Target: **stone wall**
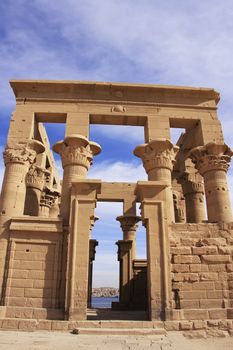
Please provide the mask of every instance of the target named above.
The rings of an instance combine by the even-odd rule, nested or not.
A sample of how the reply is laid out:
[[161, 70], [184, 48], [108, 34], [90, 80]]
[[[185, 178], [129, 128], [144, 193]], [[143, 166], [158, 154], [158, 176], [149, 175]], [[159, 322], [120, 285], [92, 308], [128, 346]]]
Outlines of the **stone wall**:
[[183, 317], [188, 319], [233, 318], [233, 313], [231, 309], [233, 305], [233, 231], [230, 224], [223, 226], [216, 224], [206, 224], [172, 224], [170, 234], [170, 244], [172, 279], [173, 301], [173, 308], [178, 309], [183, 309]]

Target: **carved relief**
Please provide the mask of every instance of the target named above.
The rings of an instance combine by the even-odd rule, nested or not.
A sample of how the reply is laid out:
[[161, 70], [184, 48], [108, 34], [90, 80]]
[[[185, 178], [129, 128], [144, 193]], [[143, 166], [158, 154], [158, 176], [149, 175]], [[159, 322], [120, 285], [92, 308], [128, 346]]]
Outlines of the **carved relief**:
[[5, 165], [9, 163], [17, 163], [29, 165], [33, 164], [37, 154], [44, 152], [45, 148], [43, 144], [40, 142], [36, 140], [31, 140], [26, 143], [19, 143], [14, 146], [15, 147], [6, 147], [5, 151], [3, 153], [3, 157]]
[[121, 112], [122, 113], [126, 111], [126, 108], [124, 106], [120, 105], [116, 105], [115, 107], [114, 105], [111, 109], [112, 112]]

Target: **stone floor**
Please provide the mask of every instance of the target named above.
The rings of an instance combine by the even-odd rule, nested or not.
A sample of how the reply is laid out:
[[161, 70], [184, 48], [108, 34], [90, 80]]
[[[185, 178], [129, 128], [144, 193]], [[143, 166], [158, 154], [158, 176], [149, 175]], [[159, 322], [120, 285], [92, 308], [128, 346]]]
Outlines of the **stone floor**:
[[216, 338], [213, 337], [205, 339], [186, 339], [181, 332], [168, 332], [166, 336], [152, 335], [154, 336], [122, 336], [100, 335], [96, 336], [84, 335], [76, 335], [65, 332], [38, 332], [0, 331], [0, 350], [63, 350], [67, 349], [72, 350], [104, 350], [108, 349], [115, 350], [142, 350], [146, 349], [157, 350], [223, 350], [233, 350], [233, 341], [232, 337]]

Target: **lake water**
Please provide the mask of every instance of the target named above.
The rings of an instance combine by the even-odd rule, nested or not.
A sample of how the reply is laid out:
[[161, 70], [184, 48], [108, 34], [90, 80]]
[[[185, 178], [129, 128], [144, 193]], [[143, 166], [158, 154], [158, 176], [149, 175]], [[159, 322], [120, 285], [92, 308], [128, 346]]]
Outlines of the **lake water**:
[[95, 308], [111, 308], [111, 303], [114, 302], [118, 302], [119, 300], [119, 298], [117, 297], [92, 297], [92, 307]]

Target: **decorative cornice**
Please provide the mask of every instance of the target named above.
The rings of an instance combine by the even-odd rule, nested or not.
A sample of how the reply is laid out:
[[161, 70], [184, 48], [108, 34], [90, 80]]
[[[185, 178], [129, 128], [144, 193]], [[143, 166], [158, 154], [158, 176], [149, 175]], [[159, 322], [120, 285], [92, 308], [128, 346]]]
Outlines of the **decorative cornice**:
[[210, 171], [217, 170], [221, 170], [227, 172], [230, 165], [231, 158], [233, 154], [232, 150], [225, 144], [219, 144], [212, 142], [202, 146], [196, 147], [189, 152], [189, 156], [192, 160], [196, 168], [202, 176], [206, 173]]
[[175, 158], [179, 148], [178, 146], [174, 146], [169, 140], [161, 138], [160, 139], [153, 140], [148, 143], [137, 146], [134, 151], [134, 155], [141, 158], [143, 162], [143, 165], [147, 173], [156, 168], [165, 168], [171, 171], [175, 162]]
[[87, 171], [92, 164], [93, 160], [93, 156], [101, 152], [101, 147], [97, 143], [90, 141], [85, 137], [77, 134], [78, 135], [71, 135], [65, 138], [64, 141], [59, 141], [52, 147], [55, 152], [60, 154], [62, 161], [62, 165], [64, 169], [68, 165], [78, 165], [84, 167]]

